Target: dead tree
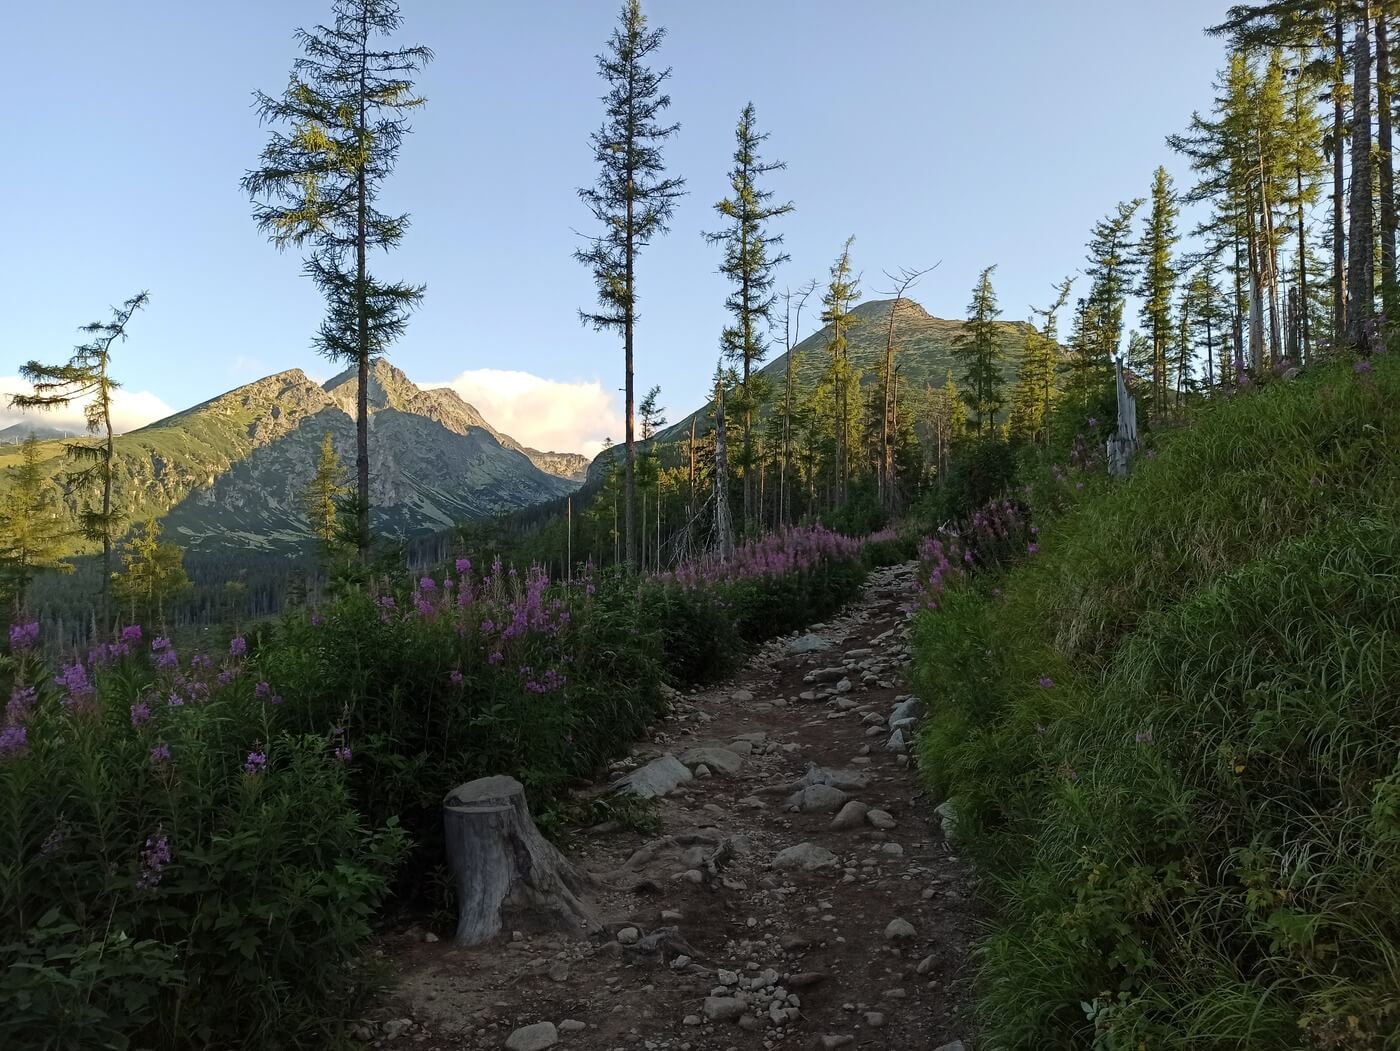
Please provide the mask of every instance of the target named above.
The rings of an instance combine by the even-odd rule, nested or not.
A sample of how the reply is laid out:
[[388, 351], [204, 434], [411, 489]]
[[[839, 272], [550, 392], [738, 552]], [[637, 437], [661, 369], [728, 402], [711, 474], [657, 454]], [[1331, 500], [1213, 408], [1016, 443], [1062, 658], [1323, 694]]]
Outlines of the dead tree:
[[885, 270], [885, 275], [895, 286], [889, 293], [879, 293], [893, 296], [888, 320], [886, 345], [882, 368], [882, 392], [883, 408], [881, 430], [881, 455], [878, 482], [880, 499], [886, 512], [892, 514], [897, 511], [895, 489], [895, 461], [894, 448], [898, 427], [894, 388], [896, 341], [896, 324], [899, 305], [907, 291], [923, 276], [936, 268], [941, 262], [918, 271], [902, 267], [897, 275]]
[[466, 783], [449, 793], [443, 803], [447, 858], [455, 880], [459, 917], [455, 943], [467, 947], [488, 942], [504, 929], [563, 930], [586, 935], [602, 929], [592, 907], [582, 896], [590, 881], [541, 836], [530, 816], [522, 784], [509, 776], [493, 776]]

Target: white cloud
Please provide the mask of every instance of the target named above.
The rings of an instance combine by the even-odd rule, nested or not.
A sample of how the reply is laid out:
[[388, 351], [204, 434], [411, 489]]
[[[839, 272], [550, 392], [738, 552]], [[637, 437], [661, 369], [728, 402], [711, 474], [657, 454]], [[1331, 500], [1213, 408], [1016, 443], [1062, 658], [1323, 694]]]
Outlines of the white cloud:
[[619, 397], [605, 390], [599, 380], [556, 381], [521, 371], [494, 369], [468, 370], [447, 383], [427, 385], [449, 387], [477, 408], [492, 426], [527, 446], [546, 451], [579, 452], [592, 456], [602, 449], [604, 437], [619, 441], [624, 430]]
[[[10, 406], [10, 395], [20, 393], [32, 393], [32, 387], [27, 381], [15, 376], [0, 377], [0, 428], [22, 422], [81, 431], [85, 429], [84, 406], [89, 399], [50, 411], [22, 410]], [[135, 429], [172, 414], [174, 410], [155, 394], [148, 391], [117, 390], [113, 396], [112, 413], [115, 430], [122, 433]]]

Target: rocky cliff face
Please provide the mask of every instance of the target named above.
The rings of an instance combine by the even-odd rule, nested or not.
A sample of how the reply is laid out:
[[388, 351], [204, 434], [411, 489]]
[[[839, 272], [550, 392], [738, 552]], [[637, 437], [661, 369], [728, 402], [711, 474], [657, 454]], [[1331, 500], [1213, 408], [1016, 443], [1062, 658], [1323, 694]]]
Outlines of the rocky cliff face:
[[[348, 371], [321, 386], [295, 368], [239, 388], [117, 439], [117, 500], [133, 521], [153, 516], [163, 520], [167, 534], [195, 551], [231, 547], [272, 551], [295, 551], [306, 544], [309, 533], [300, 498], [314, 470], [323, 436], [329, 434], [347, 474], [354, 475], [356, 374]], [[519, 444], [495, 431], [474, 408], [449, 391], [419, 389], [398, 369], [382, 360], [373, 366], [369, 393], [372, 520], [376, 529], [390, 535], [406, 536], [445, 528], [460, 520], [484, 517], [558, 497], [577, 488], [574, 481], [540, 468]], [[48, 466], [74, 516], [95, 494], [62, 481], [69, 469], [59, 442], [44, 445]]]

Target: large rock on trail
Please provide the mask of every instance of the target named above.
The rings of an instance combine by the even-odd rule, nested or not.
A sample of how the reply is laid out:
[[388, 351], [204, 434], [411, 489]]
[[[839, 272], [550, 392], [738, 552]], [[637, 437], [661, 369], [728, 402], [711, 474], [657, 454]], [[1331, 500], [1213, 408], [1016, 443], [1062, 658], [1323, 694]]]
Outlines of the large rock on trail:
[[701, 765], [707, 766], [713, 772], [731, 776], [739, 772], [743, 764], [743, 758], [732, 750], [720, 747], [697, 747], [689, 750], [681, 755], [680, 762], [691, 768]]

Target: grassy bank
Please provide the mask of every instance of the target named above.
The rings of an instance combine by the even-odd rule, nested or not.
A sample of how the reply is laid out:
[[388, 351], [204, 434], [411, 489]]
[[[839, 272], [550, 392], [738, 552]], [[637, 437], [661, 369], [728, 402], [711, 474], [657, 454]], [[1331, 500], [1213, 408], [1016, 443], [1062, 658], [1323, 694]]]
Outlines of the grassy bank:
[[1047, 469], [1028, 490], [1039, 534], [1013, 569], [949, 577], [917, 628], [918, 675], [933, 714], [922, 743], [923, 765], [939, 797], [953, 799], [959, 837], [978, 862], [996, 916], [980, 952], [979, 1012], [989, 1046], [1012, 1048], [1400, 1048], [1400, 362], [1378, 358], [1370, 368], [1340, 364], [1209, 405], [1188, 428], [1167, 437], [1124, 485], [1067, 468]]

